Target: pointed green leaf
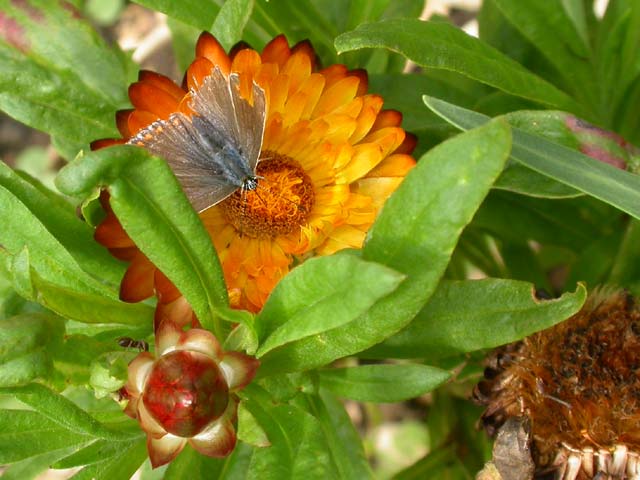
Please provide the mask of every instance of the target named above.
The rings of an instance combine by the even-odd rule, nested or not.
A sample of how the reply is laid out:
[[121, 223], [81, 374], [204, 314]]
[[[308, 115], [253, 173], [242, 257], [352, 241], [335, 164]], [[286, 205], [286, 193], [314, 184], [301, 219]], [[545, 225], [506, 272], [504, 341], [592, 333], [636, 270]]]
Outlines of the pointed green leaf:
[[[549, 141], [514, 127], [514, 141], [511, 157], [529, 168], [575, 188], [618, 208], [640, 219], [640, 177], [589, 157], [576, 151]], [[448, 103], [432, 97], [425, 96], [424, 100], [428, 107], [461, 130], [477, 127], [487, 121], [489, 117]]]
[[340, 327], [352, 321], [364, 313], [379, 299], [395, 290], [402, 281], [404, 276], [384, 266], [371, 262], [366, 262], [352, 255], [339, 255], [308, 260], [302, 265], [296, 268], [277, 285], [256, 320], [256, 327], [259, 333], [265, 340], [258, 350], [257, 356], [261, 357], [275, 348], [314, 335]]
[[511, 94], [549, 105], [572, 111], [581, 112], [581, 107], [566, 94], [493, 48], [448, 23], [431, 21], [427, 22], [411, 19], [396, 19], [375, 23], [361, 25], [353, 31], [338, 36], [334, 42], [339, 53], [364, 48], [386, 48], [399, 53], [423, 67], [442, 69], [454, 71]]
[[0, 410], [0, 463], [7, 464], [26, 459], [32, 456], [54, 451], [72, 446], [78, 448], [92, 441], [93, 437], [66, 429], [59, 424], [36, 412], [24, 410]]
[[112, 430], [106, 427], [65, 397], [40, 384], [33, 383], [22, 387], [10, 387], [0, 388], [0, 393], [13, 396], [22, 402], [28, 405], [48, 419], [68, 430], [77, 434], [106, 439], [119, 440], [131, 439], [132, 434], [126, 432]]
[[491, 348], [519, 340], [531, 334], [554, 325], [578, 312], [586, 299], [586, 289], [580, 284], [574, 293], [566, 293], [554, 300], [540, 300], [535, 297], [533, 285], [521, 281], [497, 279], [487, 279], [474, 281], [446, 281], [442, 283], [427, 305], [407, 328], [365, 354], [383, 358], [417, 358], [436, 359], [461, 353]]
[[254, 0], [228, 0], [222, 6], [211, 28], [211, 32], [226, 50], [230, 50], [237, 42], [241, 40], [244, 29], [252, 13], [254, 4]]
[[320, 386], [329, 390], [338, 396], [364, 402], [399, 402], [413, 398], [433, 390], [448, 380], [452, 376], [449, 372], [433, 367], [415, 364], [386, 364], [384, 365], [366, 365], [355, 367], [324, 369], [318, 372]]

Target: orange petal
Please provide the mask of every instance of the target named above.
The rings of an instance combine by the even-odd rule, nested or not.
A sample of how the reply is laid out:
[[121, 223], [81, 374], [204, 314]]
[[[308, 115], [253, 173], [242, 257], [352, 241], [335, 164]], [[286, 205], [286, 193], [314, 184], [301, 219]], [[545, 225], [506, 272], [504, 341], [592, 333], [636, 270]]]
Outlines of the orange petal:
[[200, 57], [193, 61], [189, 67], [186, 76], [188, 87], [190, 89], [198, 89], [203, 83], [205, 78], [211, 74], [215, 67], [213, 63], [208, 58]]
[[116, 145], [120, 145], [126, 143], [126, 139], [101, 139], [90, 142], [90, 149], [94, 151], [104, 148]]
[[109, 211], [106, 216], [96, 228], [94, 235], [95, 240], [108, 248], [126, 248], [134, 246], [134, 243], [123, 229], [119, 221], [113, 212]]
[[289, 76], [289, 90], [288, 95], [292, 95], [297, 92], [303, 82], [310, 76], [312, 69], [311, 59], [303, 52], [292, 54], [282, 69], [282, 73]]
[[372, 128], [374, 130], [391, 126], [400, 126], [402, 119], [402, 115], [399, 111], [395, 110], [384, 110], [379, 113], [377, 118]]
[[285, 36], [281, 34], [270, 41], [265, 47], [261, 55], [262, 61], [264, 63], [274, 63], [281, 67], [286, 63], [291, 54], [291, 51]]
[[158, 440], [149, 435], [147, 438], [147, 448], [152, 467], [155, 468], [166, 464], [172, 461], [182, 450], [188, 441], [182, 437], [178, 437], [171, 434], [168, 434]]
[[292, 54], [300, 53], [303, 54], [309, 58], [311, 64], [312, 70], [315, 70], [317, 64], [317, 60], [315, 51], [310, 41], [308, 40], [303, 40], [294, 45], [291, 50]]
[[364, 143], [375, 143], [380, 146], [385, 157], [398, 148], [404, 139], [405, 133], [403, 129], [399, 127], [387, 127], [382, 129], [370, 132], [362, 141]]
[[135, 110], [131, 109], [127, 109], [125, 110], [120, 110], [116, 112], [116, 124], [119, 131], [124, 138], [130, 137], [131, 135], [128, 124], [129, 115]]
[[366, 95], [368, 88], [368, 75], [366, 70], [362, 69], [355, 69], [348, 72], [348, 76], [353, 76], [358, 78], [360, 82], [358, 87], [357, 94], [359, 96]]
[[383, 104], [383, 101], [381, 97], [377, 95], [368, 95], [363, 98], [363, 106], [357, 118], [357, 127], [353, 133], [349, 140], [353, 144], [357, 143], [362, 140], [367, 133], [374, 130], [373, 127], [377, 121], [377, 117]]
[[355, 146], [353, 156], [348, 164], [336, 174], [336, 182], [348, 184], [360, 178], [375, 167], [382, 159], [382, 147], [376, 143], [368, 143]]
[[313, 117], [316, 118], [325, 114], [330, 113], [339, 107], [351, 101], [355, 96], [358, 88], [359, 80], [357, 77], [347, 77], [340, 80], [325, 90], [315, 109], [314, 108]]
[[158, 73], [146, 70], [141, 70], [139, 73], [139, 81], [153, 85], [162, 90], [170, 94], [178, 103], [187, 92], [186, 92], [167, 77]]
[[389, 156], [377, 165], [374, 169], [367, 173], [366, 178], [376, 177], [403, 177], [415, 166], [416, 162], [414, 158], [405, 154], [394, 154]]
[[411, 154], [417, 146], [417, 137], [411, 133], [405, 132], [405, 138], [401, 145], [393, 152], [399, 154]]
[[389, 196], [395, 191], [403, 180], [403, 176], [399, 176], [395, 177], [383, 177], [365, 178], [358, 180], [355, 187], [355, 191], [359, 194], [369, 196], [372, 200], [372, 206], [376, 211], [380, 209]]
[[219, 66], [222, 72], [227, 76], [230, 72], [231, 62], [224, 49], [214, 36], [207, 32], [203, 32], [198, 39], [196, 47], [196, 57], [203, 57], [207, 59], [215, 66], [215, 65]]
[[316, 253], [320, 255], [330, 255], [342, 249], [349, 248], [361, 248], [365, 237], [366, 233], [350, 225], [344, 225], [335, 229], [325, 243], [316, 249]]
[[145, 128], [154, 122], [161, 118], [157, 115], [148, 111], [140, 110], [135, 110], [129, 115], [128, 120], [128, 125], [129, 131], [132, 136], [136, 135], [139, 131]]
[[326, 82], [326, 89], [333, 85], [338, 81], [346, 77], [347, 75], [347, 67], [343, 65], [339, 64], [334, 64], [318, 72], [325, 76]]
[[126, 302], [134, 303], [144, 300], [153, 296], [154, 291], [154, 287], [153, 283], [155, 267], [140, 251], [133, 259], [126, 272], [122, 280], [120, 287], [120, 299]]
[[259, 55], [255, 50], [249, 49], [244, 49], [237, 53], [232, 62], [231, 71], [240, 73], [240, 92], [243, 97], [249, 99], [252, 97], [253, 78], [259, 71], [261, 64], [261, 59]]
[[169, 303], [175, 300], [182, 295], [180, 292], [173, 284], [160, 270], [156, 269], [155, 274], [154, 282], [155, 288], [156, 293], [158, 297], [158, 301], [162, 303]]
[[179, 100], [169, 93], [151, 83], [143, 82], [132, 83], [129, 87], [128, 92], [131, 102], [137, 110], [144, 110], [154, 114], [163, 119], [167, 119], [173, 112], [177, 111]]

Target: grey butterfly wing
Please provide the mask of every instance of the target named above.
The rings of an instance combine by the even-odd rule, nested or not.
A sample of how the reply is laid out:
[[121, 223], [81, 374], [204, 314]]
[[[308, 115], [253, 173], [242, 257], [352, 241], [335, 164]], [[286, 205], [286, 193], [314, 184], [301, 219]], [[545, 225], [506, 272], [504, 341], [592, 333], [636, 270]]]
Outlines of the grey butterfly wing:
[[211, 74], [204, 79], [203, 83], [197, 90], [192, 92], [191, 108], [200, 116], [204, 118], [235, 141], [235, 145], [247, 162], [250, 170], [254, 173], [262, 145], [266, 116], [266, 101], [264, 91], [254, 82], [252, 87], [253, 105], [240, 95], [239, 85], [240, 81], [238, 74], [233, 73], [227, 78], [217, 66]]
[[195, 209], [199, 212], [219, 202], [234, 192], [239, 187], [230, 182], [225, 174], [225, 166], [214, 160], [220, 156], [215, 154], [215, 147], [204, 141], [201, 134], [186, 116], [180, 112], [171, 115], [167, 121], [157, 121], [141, 131], [127, 143], [143, 147], [155, 155], [165, 159], [178, 179], [186, 195]]
[[266, 117], [266, 102], [264, 90], [254, 82], [252, 87], [253, 105], [250, 105], [248, 101], [241, 96], [239, 86], [240, 81], [238, 75], [234, 73], [230, 75], [229, 81], [238, 130], [238, 137], [240, 146], [243, 152], [250, 164], [251, 169], [255, 170], [261, 150], [264, 132]]
[[191, 101], [189, 105], [196, 114], [205, 119], [227, 138], [232, 139], [237, 142], [240, 134], [235, 118], [234, 105], [228, 79], [221, 71], [219, 67], [215, 67], [211, 74], [205, 77], [202, 84], [196, 89], [191, 90]]

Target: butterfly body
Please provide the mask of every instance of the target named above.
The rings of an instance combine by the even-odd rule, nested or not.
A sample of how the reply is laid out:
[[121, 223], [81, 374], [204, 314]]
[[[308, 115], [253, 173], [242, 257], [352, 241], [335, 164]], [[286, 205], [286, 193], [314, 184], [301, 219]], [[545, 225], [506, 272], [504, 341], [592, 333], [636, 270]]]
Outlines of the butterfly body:
[[258, 179], [255, 173], [261, 149], [266, 116], [266, 103], [264, 91], [254, 82], [252, 88], [252, 103], [240, 95], [239, 76], [233, 72], [228, 78], [216, 67], [199, 88], [191, 91], [191, 101], [189, 105], [194, 114], [190, 115], [179, 112], [172, 114], [168, 119], [154, 122], [131, 139], [128, 143], [144, 147], [152, 153], [167, 160], [194, 208], [200, 212], [218, 203], [239, 189], [253, 190], [257, 189]]

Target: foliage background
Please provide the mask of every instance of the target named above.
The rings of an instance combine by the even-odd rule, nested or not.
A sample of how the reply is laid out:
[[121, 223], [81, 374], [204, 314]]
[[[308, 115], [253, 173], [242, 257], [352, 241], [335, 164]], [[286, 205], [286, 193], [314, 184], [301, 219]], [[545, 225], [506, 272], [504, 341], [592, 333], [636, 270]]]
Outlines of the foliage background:
[[[212, 30], [227, 48], [242, 38], [258, 50], [274, 35], [285, 32], [291, 43], [310, 38], [325, 65], [337, 62], [369, 70], [371, 91], [384, 95], [386, 107], [403, 111], [405, 128], [419, 136], [419, 165], [384, 209], [361, 254], [350, 252], [305, 263], [283, 282], [258, 318], [233, 316], [244, 325], [232, 342], [262, 358], [261, 378], [246, 391], [239, 421], [240, 446], [228, 460], [205, 459], [187, 448], [172, 465], [151, 472], [140, 431], [107, 393], [125, 376], [123, 368], [134, 353], [117, 348], [117, 337], [149, 338], [153, 305], [120, 303], [116, 288], [124, 267], [93, 242], [91, 226], [100, 215], [95, 201], [97, 185], [120, 185], [122, 210], [134, 230], [153, 222], [161, 232], [137, 239], [148, 252], [173, 252], [167, 261], [177, 266], [172, 275], [207, 326], [232, 316], [220, 300], [220, 272], [207, 260], [207, 237], [164, 164], [138, 151], [87, 153], [88, 141], [116, 134], [113, 111], [129, 106], [125, 87], [137, 77], [136, 57], [114, 45], [114, 21], [123, 29], [131, 7], [117, 1], [0, 0], [0, 108], [12, 117], [51, 136], [52, 149], [26, 149], [14, 163], [16, 170], [0, 164], [0, 259], [0, 464], [8, 464], [4, 478], [32, 478], [49, 467], [72, 470], [73, 478], [127, 478], [142, 465], [141, 478], [370, 478], [472, 478], [490, 455], [490, 442], [474, 427], [480, 411], [468, 401], [470, 388], [480, 375], [483, 352], [563, 320], [581, 308], [588, 287], [611, 282], [639, 294], [637, 269], [640, 184], [635, 174], [616, 169], [578, 152], [586, 145], [598, 145], [635, 168], [635, 149], [595, 130], [575, 131], [567, 127], [567, 111], [638, 144], [640, 6], [636, 1], [612, 0], [603, 18], [596, 17], [590, 0], [486, 0], [478, 15], [480, 40], [466, 36], [442, 16], [419, 22], [424, 2], [408, 0], [282, 2], [274, 0], [184, 0], [140, 0], [137, 4], [169, 15], [165, 26], [155, 33], [170, 40], [176, 64], [155, 65], [177, 79], [190, 60], [199, 31]], [[330, 325], [319, 313], [294, 307], [316, 302], [327, 310], [340, 304], [330, 286], [349, 285], [348, 291], [366, 296], [360, 306]], [[531, 294], [537, 287], [558, 298], [541, 302]], [[58, 169], [82, 150], [85, 154], [53, 180]], [[134, 180], [146, 197], [132, 197], [126, 186]], [[87, 223], [79, 221], [75, 207], [80, 204]], [[189, 282], [195, 270], [207, 282]], [[175, 245], [186, 245], [195, 258]], [[188, 219], [176, 228], [175, 217]], [[294, 306], [283, 310], [282, 299]]]

